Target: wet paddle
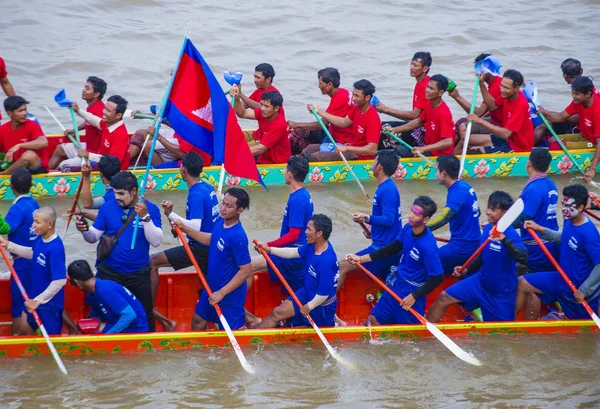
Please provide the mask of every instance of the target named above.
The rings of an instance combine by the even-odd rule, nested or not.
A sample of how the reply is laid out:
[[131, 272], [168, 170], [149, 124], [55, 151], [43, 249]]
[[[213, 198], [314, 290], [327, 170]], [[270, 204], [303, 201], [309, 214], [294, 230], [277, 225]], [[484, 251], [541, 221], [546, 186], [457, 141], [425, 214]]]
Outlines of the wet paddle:
[[[303, 306], [290, 286], [264, 249], [258, 246], [257, 247], [258, 241], [254, 240], [253, 242], [255, 246], [271, 267], [294, 301], [301, 309]], [[333, 358], [348, 368], [354, 368], [355, 366], [343, 358], [338, 352], [333, 349], [319, 328], [315, 323], [310, 315], [305, 316], [310, 323], [324, 345]]]
[[[524, 204], [523, 200], [519, 197], [501, 218], [496, 225], [493, 230], [493, 236], [501, 234], [515, 221], [522, 212], [524, 208]], [[457, 273], [459, 275], [471, 264], [489, 243], [492, 240], [488, 237], [484, 242], [475, 252], [461, 267]]]
[[[412, 152], [413, 151], [413, 147], [404, 141], [393, 133], [388, 129], [386, 128], [382, 128], [382, 132], [386, 133], [386, 134], [394, 139]], [[417, 155], [422, 159], [435, 168], [436, 166], [434, 162], [426, 156], [420, 152], [417, 152]]]
[[[342, 152], [339, 152], [339, 154], [349, 171], [366, 197], [369, 201], [371, 200], [368, 194], [360, 181], [346, 159]], [[313, 108], [312, 113], [318, 122], [328, 138], [335, 148], [336, 147], [336, 143], [326, 126], [324, 124], [321, 118]]]
[[[63, 363], [50, 338], [37, 312], [38, 311], [33, 310], [32, 314], [38, 326], [44, 337], [50, 351], [53, 357], [62, 373], [68, 375], [66, 368]], [[25, 301], [28, 301], [30, 299], [27, 294], [22, 284], [20, 279], [15, 270], [3, 246], [0, 245], [0, 252], [6, 264], [9, 268], [13, 279], [17, 285], [22, 296]]]
[[[464, 165], [468, 148], [468, 145], [471, 133], [472, 127], [472, 121], [469, 121], [467, 125], [466, 133], [464, 138], [459, 171], [459, 178], [463, 178], [462, 177], [464, 170]], [[479, 86], [481, 78], [479, 74], [476, 77], [469, 114], [473, 114], [474, 112], [477, 99], [477, 95], [479, 91]]]
[[[578, 291], [567, 275], [549, 251], [537, 234], [534, 230], [528, 229], [529, 232], [539, 246], [557, 270], [563, 279], [569, 287], [574, 293]], [[585, 300], [583, 300], [582, 304], [590, 316], [600, 329], [600, 319]]]
[[[214, 307], [219, 317], [221, 324], [226, 332], [232, 346], [244, 370], [251, 374], [255, 374], [255, 371], [244, 355], [219, 305], [216, 303]], [[212, 291], [209, 286], [198, 264], [194, 255], [191, 250], [187, 241], [180, 228], [174, 225], [173, 228], [179, 238], [200, 279], [205, 290], [209, 296], [212, 295]]]
[[[457, 357], [470, 364], [477, 366], [481, 366], [482, 364], [474, 355], [465, 351], [434, 325], [423, 316], [412, 308], [410, 308], [409, 311], [445, 346]], [[401, 297], [400, 297], [385, 284], [362, 265], [361, 263], [355, 262], [354, 264], [358, 266], [362, 271], [374, 281], [397, 301], [400, 303], [404, 302]]]

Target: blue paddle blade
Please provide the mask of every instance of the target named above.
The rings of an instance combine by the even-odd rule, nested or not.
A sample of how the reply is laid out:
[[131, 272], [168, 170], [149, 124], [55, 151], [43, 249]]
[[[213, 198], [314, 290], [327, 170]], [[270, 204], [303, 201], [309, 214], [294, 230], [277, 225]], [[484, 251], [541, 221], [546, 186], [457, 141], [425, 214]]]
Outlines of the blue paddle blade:
[[150, 108], [151, 113], [155, 115], [156, 115], [158, 109], [157, 105], [151, 105]]
[[479, 61], [480, 62], [475, 63], [474, 68], [475, 74], [479, 75], [483, 75], [484, 74], [483, 69], [483, 60]]
[[38, 119], [32, 114], [28, 112], [26, 118], [38, 124], [39, 125], [41, 125]]
[[228, 71], [224, 72], [224, 78], [225, 80], [229, 85], [240, 84], [242, 80], [243, 74], [239, 72], [233, 72]]
[[489, 74], [496, 75], [500, 75], [500, 69], [502, 65], [498, 59], [495, 56], [491, 55], [476, 63], [474, 67], [475, 73], [479, 75]]
[[529, 81], [522, 90], [529, 103], [530, 107], [530, 116], [534, 126], [541, 125], [542, 121], [537, 112], [537, 107], [541, 104], [536, 83], [533, 81]]
[[55, 96], [54, 98], [56, 103], [62, 108], [67, 108], [74, 104], [71, 100], [67, 99], [65, 90], [61, 89]]
[[371, 105], [374, 106], [375, 106], [375, 105], [380, 103], [380, 101], [376, 95], [372, 95], [370, 102]]

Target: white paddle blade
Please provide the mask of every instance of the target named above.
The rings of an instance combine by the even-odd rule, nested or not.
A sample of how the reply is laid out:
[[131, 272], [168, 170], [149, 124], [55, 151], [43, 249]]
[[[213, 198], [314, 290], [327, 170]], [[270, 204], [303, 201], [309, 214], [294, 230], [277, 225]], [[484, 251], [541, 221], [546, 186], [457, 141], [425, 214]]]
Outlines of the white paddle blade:
[[474, 355], [463, 350], [446, 335], [433, 324], [429, 322], [425, 323], [427, 329], [443, 344], [456, 356], [462, 360], [472, 365], [478, 366], [482, 366], [482, 364]]
[[48, 335], [48, 334], [43, 325], [40, 325], [40, 329], [44, 337], [53, 357], [62, 373], [66, 375], [68, 375], [66, 368]]
[[508, 210], [501, 218], [496, 225], [496, 229], [499, 233], [503, 233], [507, 228], [511, 226], [513, 222], [517, 219], [524, 209], [524, 204], [523, 200], [519, 197]]
[[468, 148], [468, 145], [471, 133], [472, 126], [472, 122], [469, 121], [467, 125], [466, 133], [465, 135], [464, 142], [461, 154], [461, 158], [459, 172], [459, 180], [462, 176], [464, 171], [464, 165]]
[[596, 313], [593, 313], [592, 316], [591, 316], [593, 320], [600, 329], [600, 319]]
[[243, 368], [247, 372], [251, 374], [255, 374], [255, 370], [251, 365], [246, 359], [227, 321], [223, 315], [219, 315], [220, 321], [228, 336], [232, 346]]
[[336, 351], [331, 346], [319, 328], [312, 321], [313, 328], [318, 335], [321, 340], [330, 354], [335, 359], [341, 364], [350, 369], [356, 369], [356, 366], [346, 360]]

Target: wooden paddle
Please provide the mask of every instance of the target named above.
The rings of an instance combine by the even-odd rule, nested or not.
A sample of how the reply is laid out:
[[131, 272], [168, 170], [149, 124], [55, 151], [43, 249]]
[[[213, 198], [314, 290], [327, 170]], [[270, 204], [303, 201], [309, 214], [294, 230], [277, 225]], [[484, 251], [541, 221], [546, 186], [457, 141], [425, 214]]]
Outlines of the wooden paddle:
[[[37, 312], [38, 311], [33, 310], [32, 314], [41, 332], [44, 337], [50, 351], [53, 357], [62, 373], [68, 375], [66, 368], [63, 363], [50, 338]], [[27, 301], [30, 299], [27, 294], [22, 284], [20, 279], [15, 270], [3, 246], [0, 245], [0, 252], [6, 264], [9, 268], [13, 279], [17, 285], [19, 289], [24, 300]]]
[[[251, 374], [255, 374], [255, 371], [245, 357], [222, 311], [217, 302], [214, 306], [222, 326], [226, 332], [232, 346], [244, 370]], [[205, 290], [209, 296], [212, 295], [212, 291], [209, 286], [198, 264], [194, 255], [191, 250], [187, 241], [181, 230], [178, 226], [173, 226], [173, 229], [179, 238], [200, 279]]]
[[[552, 255], [539, 237], [535, 231], [529, 228], [527, 229], [538, 245], [543, 251], [548, 258], [557, 270], [563, 279], [569, 287], [574, 293], [578, 291], [567, 275]], [[587, 302], [583, 299], [582, 304], [595, 323], [600, 329], [600, 319], [597, 314], [593, 311]]]
[[63, 236], [64, 238], [67, 234], [70, 223], [73, 216], [82, 190], [83, 184], [83, 176], [82, 176], [79, 183], [73, 203], [68, 215], [68, 218], [65, 230]]
[[[360, 181], [346, 159], [342, 152], [339, 152], [340, 157], [341, 157], [349, 171], [366, 197], [369, 201], [371, 200], [368, 194]], [[336, 144], [335, 140], [334, 140], [326, 126], [324, 124], [321, 118], [317, 113], [315, 109], [312, 109], [312, 113], [322, 128], [328, 138], [335, 148]]]
[[596, 199], [591, 195], [589, 195], [590, 200], [600, 208], [600, 201], [599, 201]]
[[586, 209], [585, 212], [588, 216], [590, 216], [598, 221], [600, 221], [600, 217], [596, 215], [592, 212]]
[[[512, 225], [512, 224], [522, 212], [524, 208], [524, 204], [523, 200], [519, 197], [500, 219], [492, 231], [494, 236], [502, 234], [506, 229]], [[484, 242], [468, 260], [462, 265], [457, 273], [459, 275], [471, 264], [489, 243], [492, 240], [488, 237]]]
[[[298, 307], [302, 308], [303, 306], [290, 286], [264, 249], [258, 246], [258, 240], [252, 240], [255, 246], [271, 267]], [[310, 315], [305, 315], [305, 317], [310, 323], [324, 345], [333, 358], [345, 366], [352, 369], [356, 367], [344, 359], [338, 352], [333, 349], [319, 328], [315, 323]]]
[[[400, 143], [406, 148], [412, 152], [414, 148], [410, 145], [397, 136], [388, 129], [386, 128], [382, 128], [382, 132], [386, 133], [386, 134], [394, 139]], [[436, 166], [434, 162], [422, 153], [417, 151], [417, 155], [422, 159], [435, 168]]]
[[[459, 171], [459, 180], [462, 176], [464, 171], [464, 165], [467, 153], [469, 140], [470, 138], [472, 127], [472, 121], [469, 121], [467, 125], [466, 133], [464, 138]], [[476, 77], [469, 114], [473, 114], [474, 112], [477, 99], [477, 95], [479, 91], [479, 86], [481, 78], [478, 74]]]
[[[467, 363], [477, 366], [481, 366], [482, 364], [474, 355], [465, 351], [461, 348], [453, 341], [433, 324], [430, 322], [413, 308], [410, 308], [409, 311], [445, 346], [456, 356]], [[362, 271], [400, 303], [404, 302], [401, 297], [400, 297], [385, 284], [368, 270], [360, 263], [354, 262]]]

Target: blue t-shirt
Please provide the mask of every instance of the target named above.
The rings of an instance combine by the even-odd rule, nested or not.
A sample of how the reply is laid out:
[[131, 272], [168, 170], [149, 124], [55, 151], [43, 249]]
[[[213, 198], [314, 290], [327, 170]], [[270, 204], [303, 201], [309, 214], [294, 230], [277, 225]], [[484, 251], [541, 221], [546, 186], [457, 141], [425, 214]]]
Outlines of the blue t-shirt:
[[[144, 223], [138, 218], [138, 230], [135, 244], [132, 250], [131, 245], [136, 218], [135, 215], [119, 238], [110, 255], [102, 261], [109, 267], [122, 274], [131, 274], [150, 264], [150, 258], [149, 254], [150, 244], [146, 239], [144, 233]], [[116, 200], [111, 200], [106, 202], [102, 205], [94, 222], [93, 227], [98, 230], [103, 231], [105, 235], [116, 235], [123, 224], [122, 216], [128, 217], [134, 211], [133, 207], [126, 211], [120, 206]], [[161, 213], [156, 205], [146, 200], [145, 203], [154, 225], [160, 228], [162, 226]]]
[[[10, 208], [4, 219], [11, 228], [11, 233], [8, 234], [8, 240], [21, 246], [32, 247], [33, 244], [37, 237], [32, 227], [33, 221], [33, 214], [35, 210], [39, 209], [39, 205], [36, 200], [28, 196], [20, 196]], [[32, 261], [25, 258], [13, 256], [15, 271], [16, 269], [19, 273], [31, 271]]]
[[[511, 255], [502, 242], [495, 241], [491, 241], [481, 253], [482, 263], [480, 273], [480, 278], [483, 286], [489, 293], [496, 294], [508, 294], [516, 291], [518, 282], [517, 269], [517, 262]], [[525, 249], [522, 239], [512, 226], [505, 230], [504, 235], [516, 245]], [[485, 226], [481, 235], [481, 244], [489, 238], [490, 231], [494, 226], [491, 222]]]
[[[557, 212], [558, 192], [555, 184], [549, 177], [545, 177], [533, 181], [526, 186], [521, 196], [524, 202], [524, 209], [522, 214], [530, 216], [534, 222], [541, 226], [555, 231], [559, 230], [557, 219]], [[526, 228], [520, 228], [522, 240], [534, 240]]]
[[121, 332], [135, 332], [148, 331], [147, 317], [144, 309], [140, 301], [127, 289], [120, 284], [110, 280], [103, 280], [96, 277], [95, 289], [95, 293], [88, 293], [86, 300], [91, 309], [91, 316], [99, 318], [101, 321], [106, 323], [103, 332], [108, 332], [119, 319], [122, 312], [127, 306], [131, 306], [137, 316], [126, 329]]
[[290, 194], [285, 208], [281, 227], [280, 236], [281, 237], [288, 233], [291, 228], [300, 228], [300, 234], [298, 240], [292, 244], [294, 246], [303, 245], [307, 243], [305, 231], [308, 223], [314, 212], [314, 207], [309, 193], [306, 188], [303, 187]]
[[371, 226], [371, 235], [374, 247], [378, 248], [389, 244], [395, 240], [402, 228], [400, 194], [393, 180], [387, 179], [378, 186], [373, 199], [372, 209], [372, 213], [369, 220]]
[[114, 190], [111, 188], [107, 190], [106, 191], [103, 197], [103, 198], [105, 202], [112, 200], [116, 199], [115, 198]]
[[[211, 233], [214, 223], [220, 217], [217, 196], [212, 186], [202, 181], [195, 184], [190, 188], [186, 204], [186, 220], [198, 219], [202, 219], [200, 230], [202, 232]], [[188, 241], [201, 246], [205, 246], [188, 235]], [[214, 215], [216, 210], [216, 218]]]
[[458, 180], [450, 186], [448, 190], [446, 206], [457, 213], [449, 222], [452, 243], [460, 244], [465, 243], [478, 243], [480, 239], [480, 227], [479, 220], [480, 212], [478, 200], [475, 190], [467, 183], [461, 180]]
[[[57, 234], [53, 239], [46, 243], [40, 235], [33, 243], [33, 252], [30, 289], [29, 297], [32, 299], [45, 291], [51, 282], [55, 280], [66, 279], [66, 266], [65, 249], [61, 239]], [[62, 288], [52, 299], [45, 304], [40, 304], [39, 309], [62, 309], [64, 306], [64, 288]]]
[[306, 266], [303, 289], [308, 301], [312, 300], [316, 294], [331, 297], [335, 296], [339, 277], [339, 268], [335, 251], [331, 242], [328, 242], [328, 246], [326, 250], [319, 255], [315, 254], [315, 246], [309, 244], [298, 247], [299, 254], [305, 261]]
[[[438, 252], [438, 247], [434, 235], [427, 226], [424, 232], [418, 237], [413, 236], [412, 226], [406, 224], [396, 239], [403, 244], [402, 257], [398, 270], [398, 277], [403, 279], [411, 284], [419, 286], [425, 283], [430, 276], [438, 276], [443, 274], [443, 269]], [[400, 280], [395, 280], [398, 285]]]
[[[251, 259], [248, 249], [248, 239], [240, 221], [234, 225], [228, 228], [224, 228], [224, 220], [220, 219], [214, 225], [209, 248], [208, 267], [207, 281], [212, 291], [214, 292], [219, 290], [227, 284], [238, 272], [240, 267], [250, 263]], [[236, 306], [244, 305], [247, 289], [246, 280], [242, 285], [225, 296], [220, 303], [221, 305]]]
[[574, 226], [568, 219], [564, 221], [560, 247], [560, 263], [565, 272], [577, 288], [586, 280], [596, 264], [600, 264], [600, 236], [596, 227], [586, 216], [586, 221], [582, 224], [578, 226]]

